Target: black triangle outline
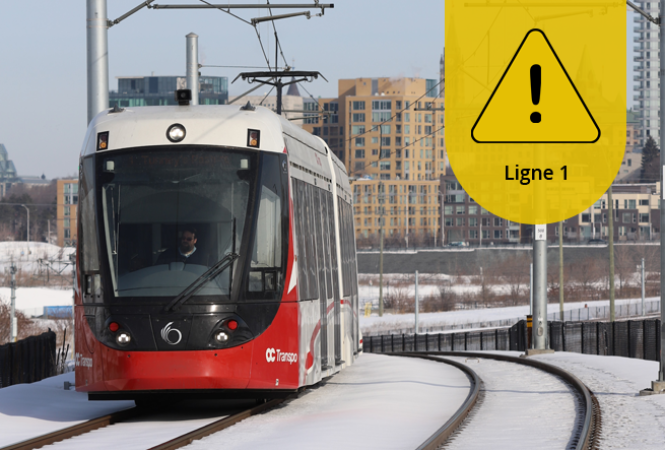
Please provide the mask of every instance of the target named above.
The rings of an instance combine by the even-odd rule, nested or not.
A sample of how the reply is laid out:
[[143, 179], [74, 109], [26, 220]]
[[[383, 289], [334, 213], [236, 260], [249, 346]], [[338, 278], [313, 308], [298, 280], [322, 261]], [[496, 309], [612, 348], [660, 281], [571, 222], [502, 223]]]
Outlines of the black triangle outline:
[[[592, 115], [573, 82], [545, 34], [541, 29], [534, 28], [528, 31], [525, 37], [521, 43], [491, 95], [473, 126], [471, 132], [471, 136], [474, 141], [479, 144], [488, 143], [513, 143], [517, 144], [540, 143], [595, 143], [600, 139], [601, 131]], [[530, 34], [534, 32], [540, 32], [556, 59], [582, 104], [587, 112], [598, 132], [596, 139], [592, 141], [479, 141], [474, 136], [474, 131], [485, 111], [489, 105], [502, 82], [509, 71], [513, 63]]]

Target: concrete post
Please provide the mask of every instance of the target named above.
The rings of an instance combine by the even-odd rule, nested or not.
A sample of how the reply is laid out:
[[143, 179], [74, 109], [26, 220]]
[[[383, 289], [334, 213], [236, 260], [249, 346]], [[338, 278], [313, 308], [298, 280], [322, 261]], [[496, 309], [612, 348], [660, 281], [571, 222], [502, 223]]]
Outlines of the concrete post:
[[533, 321], [533, 348], [537, 350], [543, 350], [547, 349], [548, 340], [547, 333], [547, 254], [546, 225], [535, 225], [536, 234], [534, 239], [533, 258], [534, 282]]
[[108, 45], [107, 4], [106, 0], [86, 0], [86, 7], [87, 12], [86, 19], [87, 63], [87, 115], [88, 123], [100, 112], [109, 108], [108, 57]]
[[418, 271], [415, 271], [415, 334], [419, 334], [419, 306], [418, 285]]
[[199, 77], [198, 54], [198, 36], [194, 33], [189, 33], [186, 37], [186, 83], [187, 87], [191, 92], [192, 99], [190, 105], [199, 105]]
[[11, 303], [10, 316], [10, 342], [16, 342], [17, 334], [17, 325], [15, 315], [15, 303], [16, 295], [15, 297], [16, 283], [16, 278], [15, 276], [17, 269], [16, 265], [12, 262], [10, 267], [11, 281], [11, 294], [10, 299]]

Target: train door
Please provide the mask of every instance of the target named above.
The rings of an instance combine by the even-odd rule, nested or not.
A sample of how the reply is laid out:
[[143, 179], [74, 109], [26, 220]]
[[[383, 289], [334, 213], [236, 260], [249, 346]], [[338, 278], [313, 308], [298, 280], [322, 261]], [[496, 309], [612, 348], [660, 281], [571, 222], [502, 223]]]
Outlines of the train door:
[[326, 211], [328, 216], [327, 229], [327, 233], [329, 241], [328, 252], [330, 259], [332, 286], [332, 290], [328, 291], [329, 299], [333, 299], [334, 305], [334, 325], [335, 359], [337, 364], [339, 360], [338, 356], [341, 351], [341, 339], [339, 339], [341, 322], [341, 301], [339, 285], [336, 235], [333, 194], [327, 191], [326, 196]]
[[321, 312], [321, 328], [320, 332], [321, 350], [321, 359], [322, 371], [329, 368], [329, 359], [328, 338], [327, 290], [326, 285], [326, 259], [324, 241], [324, 234], [322, 231], [323, 224], [322, 215], [322, 197], [323, 191], [316, 187], [309, 185], [310, 197], [310, 210], [313, 227], [311, 228], [315, 237], [316, 245], [319, 291], [319, 296]]

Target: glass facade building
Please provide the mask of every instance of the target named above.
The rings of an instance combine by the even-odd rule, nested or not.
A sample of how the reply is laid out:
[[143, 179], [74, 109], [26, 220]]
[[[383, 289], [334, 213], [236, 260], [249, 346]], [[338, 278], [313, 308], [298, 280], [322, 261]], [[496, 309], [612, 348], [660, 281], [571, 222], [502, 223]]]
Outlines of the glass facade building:
[[[659, 89], [659, 26], [650, 22], [640, 14], [634, 14], [634, 21], [636, 25], [634, 29], [635, 53], [634, 80], [637, 84], [633, 87], [636, 93], [634, 97], [636, 104], [633, 109], [637, 114], [639, 124], [637, 128], [639, 146], [643, 147], [650, 135], [660, 146], [660, 125], [659, 110], [660, 106]], [[637, 0], [635, 3], [641, 8], [655, 17], [659, 16], [660, 3], [656, 1]]]
[[[149, 106], [176, 105], [175, 90], [186, 88], [186, 77], [172, 76], [148, 76], [146, 77], [118, 77], [118, 90], [109, 92], [109, 106], [130, 107]], [[199, 81], [199, 105], [217, 105], [226, 104], [228, 100], [228, 81], [226, 77], [200, 76]]]

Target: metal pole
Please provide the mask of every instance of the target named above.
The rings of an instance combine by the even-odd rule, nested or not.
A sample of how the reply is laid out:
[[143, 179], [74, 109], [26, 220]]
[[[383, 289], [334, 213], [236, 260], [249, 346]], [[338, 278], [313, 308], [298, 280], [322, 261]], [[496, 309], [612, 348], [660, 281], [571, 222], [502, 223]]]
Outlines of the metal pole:
[[531, 263], [530, 266], [530, 310], [529, 315], [533, 315], [533, 263]]
[[543, 350], [547, 349], [547, 256], [546, 225], [536, 225], [536, 235], [534, 240], [533, 249], [534, 287], [533, 316], [533, 348], [539, 350]]
[[609, 285], [610, 307], [610, 321], [615, 322], [615, 302], [614, 279], [614, 230], [613, 226], [614, 218], [612, 192], [612, 186], [610, 185], [608, 192], [608, 213], [609, 217], [608, 226], [608, 234], [609, 242], [608, 246], [609, 252]]
[[16, 280], [15, 276], [17, 269], [16, 265], [12, 262], [10, 267], [11, 281], [11, 294], [10, 298], [11, 302], [10, 317], [10, 342], [16, 342], [17, 332], [17, 322], [15, 316], [15, 303], [16, 295], [15, 297], [16, 284]]
[[563, 323], [564, 309], [564, 270], [563, 266], [564, 262], [563, 257], [563, 221], [560, 221], [559, 224], [559, 291], [560, 313], [560, 319]]
[[28, 208], [26, 205], [22, 204], [21, 206], [25, 208], [27, 212], [27, 242], [30, 242], [30, 213]]
[[109, 108], [108, 87], [108, 43], [107, 4], [106, 0], [86, 0], [87, 15], [86, 20], [87, 60], [87, 113], [88, 123], [100, 112]]
[[199, 105], [199, 76], [198, 53], [198, 36], [193, 32], [186, 35], [186, 83], [187, 87], [191, 92], [191, 105]]
[[418, 285], [418, 271], [415, 271], [415, 334], [419, 333], [419, 306]]
[[383, 228], [381, 225], [380, 234], [380, 252], [379, 269], [380, 273], [379, 288], [379, 316], [382, 317], [384, 308], [383, 297]]
[[[661, 299], [660, 309], [661, 309], [661, 334], [659, 382], [665, 382], [665, 289], [665, 273], [663, 269], [665, 266], [665, 232], [663, 232], [661, 224], [660, 235], [661, 269], [660, 273]], [[660, 133], [665, 133], [665, 73], [663, 65], [663, 53], [665, 49], [665, 1], [661, 0], [660, 3], [660, 64], [659, 76], [660, 80], [660, 104], [659, 108], [660, 122]], [[662, 144], [663, 140], [659, 137], [661, 174], [660, 183], [661, 196], [660, 215], [660, 223], [665, 224], [665, 209], [662, 199], [665, 199], [663, 187], [665, 172], [665, 155]]]
[[641, 307], [642, 315], [646, 314], [645, 313], [645, 260], [643, 257], [641, 260]]

